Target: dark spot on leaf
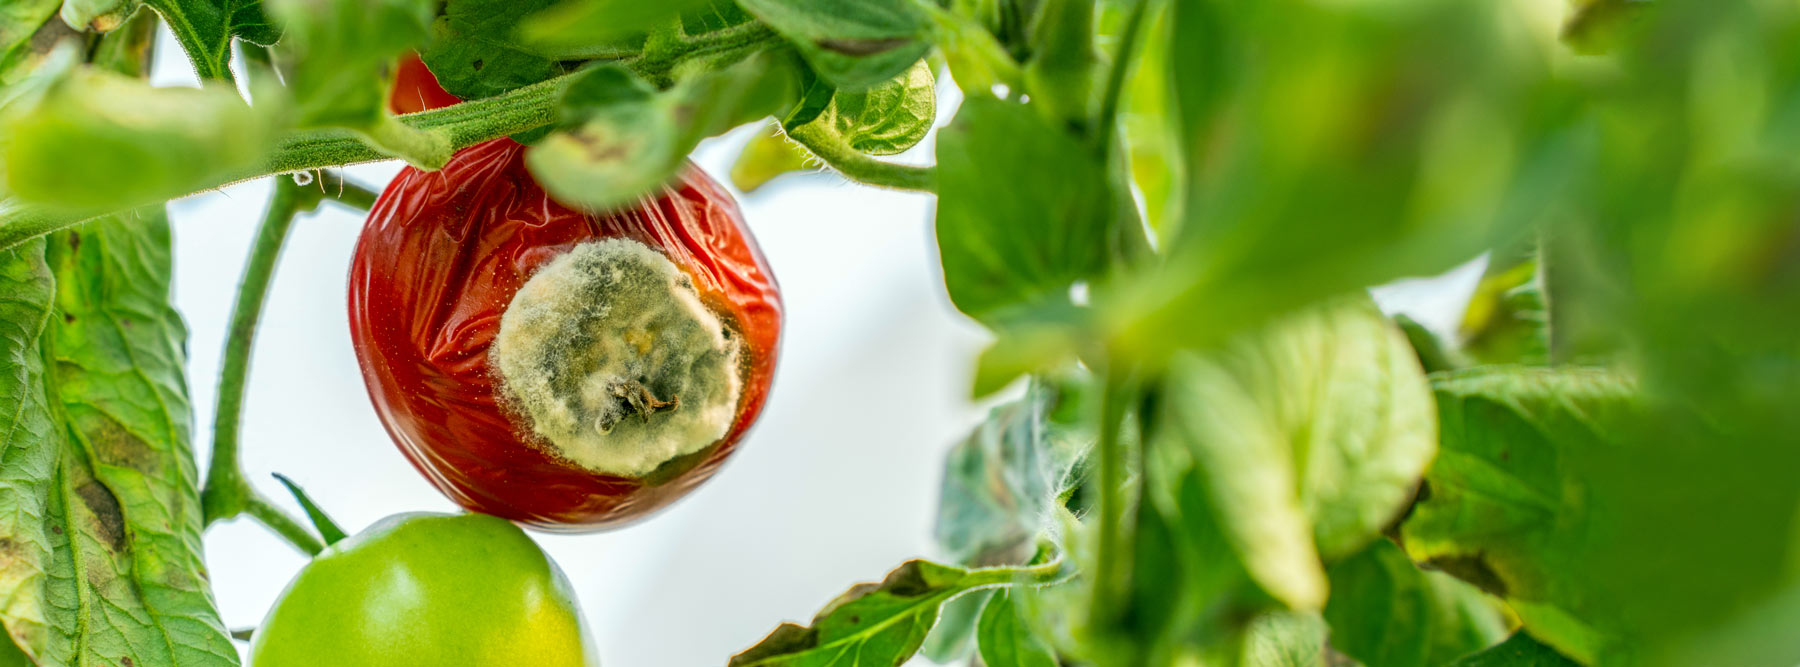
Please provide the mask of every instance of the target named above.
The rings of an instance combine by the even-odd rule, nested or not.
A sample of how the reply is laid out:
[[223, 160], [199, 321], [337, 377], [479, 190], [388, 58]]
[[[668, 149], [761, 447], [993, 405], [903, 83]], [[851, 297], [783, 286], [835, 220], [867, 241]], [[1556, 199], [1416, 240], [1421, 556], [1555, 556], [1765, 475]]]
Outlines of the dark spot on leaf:
[[851, 615], [849, 618], [849, 623], [853, 625], [860, 624], [860, 616], [856, 615]]
[[74, 314], [65, 312], [63, 316], [65, 323], [71, 324], [76, 321], [76, 317]]
[[471, 64], [472, 69], [476, 71], [480, 71], [483, 69], [485, 64], [483, 59], [475, 59]]
[[120, 318], [119, 323], [120, 321], [121, 326], [127, 329], [132, 329], [133, 323], [130, 319], [126, 318]]
[[126, 547], [125, 527], [121, 507], [113, 493], [97, 481], [90, 480], [76, 488], [76, 493], [94, 516], [94, 530], [99, 538], [110, 545], [114, 551], [123, 551]]
[[930, 593], [932, 588], [925, 580], [918, 566], [916, 561], [910, 561], [890, 573], [881, 586], [888, 590], [891, 594], [902, 597], [913, 597]]
[[71, 250], [74, 250], [78, 251], [81, 243], [81, 238], [78, 232], [70, 232], [69, 237], [69, 243]]
[[52, 526], [51, 529], [54, 533], [60, 535], [64, 532], [61, 526]]
[[880, 39], [824, 39], [817, 42], [818, 46], [827, 50], [851, 56], [868, 56], [878, 54], [905, 46], [912, 42], [911, 38], [903, 37]]
[[1477, 553], [1472, 555], [1462, 555], [1433, 558], [1423, 563], [1424, 568], [1442, 571], [1465, 581], [1497, 597], [1506, 597], [1509, 588], [1499, 575], [1485, 560], [1485, 555]]
[[153, 476], [159, 475], [164, 463], [162, 456], [146, 442], [114, 420], [104, 418], [83, 424], [83, 431], [90, 443], [97, 458], [104, 464], [129, 468]]
[[802, 652], [818, 646], [818, 634], [816, 629], [801, 626], [791, 623], [783, 623], [759, 643], [732, 658], [729, 665], [734, 666], [755, 663], [772, 657]]
[[1499, 454], [1499, 459], [1502, 461], [1510, 461], [1510, 450], [1502, 450]]
[[123, 667], [133, 667], [134, 661], [129, 657], [122, 657], [122, 663]]

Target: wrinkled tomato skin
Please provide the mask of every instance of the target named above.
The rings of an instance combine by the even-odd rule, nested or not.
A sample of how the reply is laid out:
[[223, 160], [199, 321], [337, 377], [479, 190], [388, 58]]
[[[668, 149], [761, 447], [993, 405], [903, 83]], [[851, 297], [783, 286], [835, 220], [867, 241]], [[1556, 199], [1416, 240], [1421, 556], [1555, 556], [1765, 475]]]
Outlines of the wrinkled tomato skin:
[[416, 53], [409, 53], [400, 60], [396, 73], [395, 85], [389, 101], [389, 109], [396, 114], [412, 113], [455, 105], [462, 101], [443, 89], [435, 76], [427, 67]]
[[[773, 276], [729, 193], [692, 165], [658, 195], [612, 214], [593, 217], [553, 201], [525, 169], [522, 146], [507, 138], [465, 149], [437, 173], [406, 168], [377, 200], [357, 245], [349, 282], [352, 337], [375, 409], [402, 452], [432, 483], [463, 507], [558, 532], [587, 532], [639, 518], [684, 495], [713, 474], [734, 449], [764, 405], [776, 362], [783, 308]], [[497, 399], [495, 376], [487, 352], [513, 295], [535, 270], [582, 242], [625, 237], [660, 250], [691, 276], [701, 296], [744, 340], [743, 382], [735, 421], [720, 442], [682, 461], [691, 468], [637, 479], [596, 473], [550, 455], [532, 443]]]

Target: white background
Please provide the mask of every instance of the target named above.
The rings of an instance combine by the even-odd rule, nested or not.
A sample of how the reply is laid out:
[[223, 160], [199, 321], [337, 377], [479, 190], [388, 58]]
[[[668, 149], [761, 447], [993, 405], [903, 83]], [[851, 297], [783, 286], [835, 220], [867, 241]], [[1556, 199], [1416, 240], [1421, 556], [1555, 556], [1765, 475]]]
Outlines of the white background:
[[[931, 237], [931, 198], [852, 185], [828, 173], [786, 177], [740, 203], [782, 286], [786, 307], [781, 359], [768, 405], [748, 440], [710, 483], [647, 522], [597, 536], [535, 536], [573, 581], [605, 662], [612, 667], [718, 665], [786, 620], [805, 621], [824, 603], [855, 582], [876, 579], [906, 558], [933, 555], [930, 534], [943, 453], [984, 414], [966, 399], [973, 360], [988, 336], [947, 303]], [[252, 483], [298, 512], [269, 474], [278, 470], [298, 481], [352, 533], [392, 512], [456, 509], [417, 474], [392, 445], [369, 405], [348, 335], [345, 276], [362, 215], [330, 205], [295, 224], [267, 304], [254, 355], [242, 436], [244, 463]], [[207, 451], [223, 334], [241, 266], [270, 188], [267, 179], [172, 203], [175, 245], [175, 301], [191, 328], [189, 373], [200, 456]], [[230, 628], [255, 625], [305, 559], [260, 526], [244, 520], [212, 526], [206, 536], [207, 558], [222, 615]], [[1429, 323], [1444, 329], [1481, 268], [1474, 263], [1436, 287], [1385, 290], [1383, 303], [1426, 315]], [[152, 79], [160, 85], [193, 85], [194, 76], [165, 32]], [[708, 172], [723, 176], [748, 130], [705, 144], [694, 158]], [[349, 168], [352, 178], [378, 189], [400, 169], [395, 162]], [[929, 161], [929, 143], [899, 159]]]

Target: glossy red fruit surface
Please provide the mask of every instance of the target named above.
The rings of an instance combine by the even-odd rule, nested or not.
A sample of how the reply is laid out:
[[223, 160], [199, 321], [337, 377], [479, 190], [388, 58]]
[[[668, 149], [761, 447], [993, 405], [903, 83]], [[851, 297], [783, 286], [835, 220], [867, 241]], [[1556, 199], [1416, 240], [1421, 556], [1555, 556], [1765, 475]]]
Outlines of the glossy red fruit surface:
[[[655, 196], [608, 215], [589, 215], [552, 200], [525, 169], [522, 146], [506, 138], [465, 149], [437, 173], [406, 168], [379, 198], [358, 243], [350, 276], [350, 317], [353, 340], [374, 407], [400, 449], [431, 482], [463, 507], [558, 531], [592, 530], [640, 517], [680, 497], [709, 477], [733, 450], [763, 407], [775, 368], [782, 314], [776, 282], [729, 193], [692, 165]], [[737, 398], [724, 436], [641, 475], [595, 472], [544, 441], [525, 410], [514, 407], [490, 353], [516, 295], [534, 274], [560, 256], [610, 239], [630, 239], [658, 252], [691, 280], [691, 289], [740, 352], [731, 357]], [[667, 416], [657, 406], [629, 417], [650, 427]], [[541, 363], [578, 374], [581, 361], [572, 357], [566, 370], [556, 358]], [[675, 396], [666, 396], [675, 415], [687, 407]], [[640, 348], [654, 352], [655, 343], [639, 343]]]
[[443, 89], [435, 76], [427, 67], [416, 53], [404, 56], [398, 64], [394, 89], [389, 101], [389, 108], [393, 113], [404, 114], [451, 106], [462, 101]]

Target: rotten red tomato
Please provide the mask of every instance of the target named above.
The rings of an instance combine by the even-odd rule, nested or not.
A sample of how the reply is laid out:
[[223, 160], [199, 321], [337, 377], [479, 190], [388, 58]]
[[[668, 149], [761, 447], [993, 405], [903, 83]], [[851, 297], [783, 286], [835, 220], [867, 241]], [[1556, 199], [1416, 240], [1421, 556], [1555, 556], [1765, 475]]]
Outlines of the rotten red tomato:
[[550, 198], [525, 168], [523, 146], [504, 138], [463, 150], [437, 173], [407, 168], [389, 185], [372, 210], [353, 257], [349, 305], [353, 340], [375, 410], [403, 453], [434, 485], [464, 507], [556, 531], [591, 530], [637, 518], [682, 496], [713, 474], [752, 425], [766, 400], [775, 366], [782, 316], [779, 288], [731, 196], [691, 164], [670, 184], [631, 207], [600, 216], [573, 210]]

